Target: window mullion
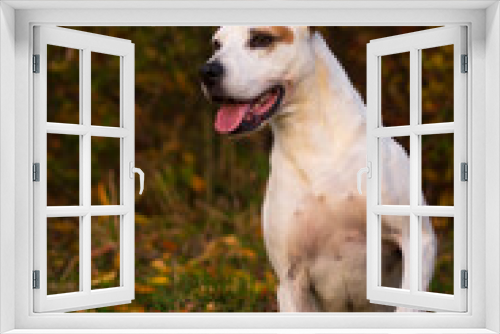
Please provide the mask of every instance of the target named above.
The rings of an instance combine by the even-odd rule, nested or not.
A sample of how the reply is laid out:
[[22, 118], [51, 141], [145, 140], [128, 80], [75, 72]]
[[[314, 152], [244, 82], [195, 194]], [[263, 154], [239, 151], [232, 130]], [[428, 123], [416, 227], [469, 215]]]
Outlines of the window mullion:
[[[84, 291], [84, 281], [83, 277], [84, 269], [84, 254], [82, 245], [86, 245], [85, 244], [84, 234], [82, 232], [86, 223], [84, 217], [80, 216], [79, 219], [79, 246], [79, 259], [81, 259], [79, 262], [79, 292]], [[84, 110], [83, 87], [84, 82], [83, 77], [84, 70], [83, 65], [84, 65], [83, 58], [83, 50], [79, 49], [79, 125], [82, 125], [84, 120], [83, 111]], [[83, 190], [84, 184], [83, 179], [84, 171], [82, 167], [84, 159], [84, 149], [83, 151], [84, 143], [83, 136], [79, 134], [79, 205], [82, 206], [84, 205], [84, 195]], [[49, 130], [50, 124], [48, 122], [47, 127], [48, 132]]]
[[[426, 129], [430, 129], [434, 126], [431, 124], [424, 127], [422, 120], [422, 89], [423, 85], [422, 78], [422, 51], [420, 48], [417, 52], [418, 59], [417, 70], [418, 74], [416, 83], [418, 88], [417, 103], [416, 118], [418, 126], [424, 130], [416, 133], [417, 149], [414, 153], [417, 157], [417, 172], [416, 179], [417, 185], [416, 192], [416, 201], [418, 206], [414, 209], [421, 208], [426, 205], [423, 193], [422, 182], [422, 135], [426, 133]], [[418, 291], [423, 291], [422, 286], [422, 280], [424, 269], [424, 265], [422, 257], [422, 247], [423, 243], [422, 236], [422, 219], [421, 221], [422, 213], [417, 217], [418, 229], [416, 236], [417, 236], [417, 250], [418, 266], [419, 270], [416, 279], [418, 283]], [[446, 130], [451, 130], [453, 133], [454, 126], [454, 122], [438, 124], [434, 125], [440, 130], [440, 133], [446, 133]], [[415, 209], [414, 214], [417, 213]]]
[[[124, 263], [125, 263], [123, 254], [125, 254], [124, 224], [124, 216], [120, 214], [119, 222], [119, 226], [120, 264], [120, 273], [119, 277], [120, 281], [119, 283], [122, 288], [125, 284], [125, 282], [124, 275], [125, 277]], [[127, 163], [123, 160], [125, 159], [124, 152], [124, 144], [125, 140], [122, 138], [120, 141], [120, 178], [119, 185], [120, 196], [119, 194], [120, 201], [120, 205], [126, 203], [124, 196], [125, 175], [124, 174], [125, 170], [124, 165]], [[120, 121], [120, 130], [127, 130], [124, 127], [124, 111], [123, 113], [124, 105], [123, 101], [124, 95], [124, 88], [123, 83], [124, 77], [123, 73], [124, 69], [124, 61], [123, 56], [120, 56], [120, 99], [119, 103]]]
[[[80, 274], [81, 279], [83, 279], [83, 291], [87, 293], [91, 292], [91, 217], [90, 212], [86, 212], [82, 219], [82, 227], [81, 231], [82, 245], [80, 249], [80, 255], [82, 259], [82, 271]], [[83, 49], [81, 73], [82, 81], [81, 89], [82, 101], [82, 125], [89, 128], [91, 124], [91, 52], [89, 48]], [[82, 171], [82, 201], [84, 207], [90, 208], [91, 204], [91, 134], [88, 132], [82, 136], [82, 158], [80, 161], [80, 168]]]
[[[419, 137], [414, 131], [419, 123], [419, 111], [420, 83], [419, 79], [420, 75], [419, 49], [412, 49], [410, 52], [410, 126], [412, 129], [410, 136], [410, 208], [418, 206], [420, 192], [418, 183], [420, 171], [420, 153]], [[410, 250], [409, 258], [405, 255], [405, 265], [410, 265], [409, 275], [410, 291], [415, 294], [418, 290], [419, 264], [419, 218], [412, 210], [410, 216], [409, 238]]]

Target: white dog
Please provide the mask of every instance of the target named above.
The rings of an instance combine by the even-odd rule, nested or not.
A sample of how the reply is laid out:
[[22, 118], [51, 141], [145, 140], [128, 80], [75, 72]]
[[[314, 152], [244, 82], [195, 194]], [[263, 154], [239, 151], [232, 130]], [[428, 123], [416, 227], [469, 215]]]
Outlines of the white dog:
[[[240, 134], [255, 130], [268, 123], [272, 126], [274, 140], [271, 157], [271, 170], [263, 207], [263, 225], [265, 244], [272, 264], [279, 279], [278, 298], [280, 311], [390, 311], [392, 307], [371, 304], [366, 297], [366, 198], [356, 193], [356, 172], [366, 164], [366, 132], [365, 105], [344, 71], [320, 34], [307, 27], [266, 27], [226, 26], [219, 29], [213, 37], [215, 52], [208, 62], [200, 69], [204, 91], [210, 99], [221, 104], [215, 123], [216, 131], [226, 134]], [[384, 216], [382, 220], [382, 282], [382, 286], [409, 288], [409, 243], [408, 234], [409, 222], [407, 217]], [[409, 190], [408, 176], [409, 160], [403, 148], [393, 140], [387, 139], [381, 142], [383, 161], [382, 176], [382, 197], [391, 204], [408, 204]], [[422, 285], [425, 290], [432, 276], [436, 246], [435, 234], [428, 219], [422, 219]]]

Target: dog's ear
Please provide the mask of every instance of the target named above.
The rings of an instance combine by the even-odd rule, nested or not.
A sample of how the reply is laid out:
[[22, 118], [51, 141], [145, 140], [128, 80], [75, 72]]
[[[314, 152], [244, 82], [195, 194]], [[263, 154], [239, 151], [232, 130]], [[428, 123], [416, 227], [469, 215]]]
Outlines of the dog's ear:
[[319, 32], [318, 27], [314, 26], [299, 26], [298, 25], [297, 30], [300, 35], [301, 36], [305, 37], [305, 38], [314, 36], [317, 33], [315, 32]]

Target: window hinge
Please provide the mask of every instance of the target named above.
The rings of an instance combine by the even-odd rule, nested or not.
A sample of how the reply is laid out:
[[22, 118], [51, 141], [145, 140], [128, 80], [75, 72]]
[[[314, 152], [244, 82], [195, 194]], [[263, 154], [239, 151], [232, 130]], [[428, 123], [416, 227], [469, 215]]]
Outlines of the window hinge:
[[34, 270], [33, 273], [33, 289], [40, 289], [40, 271], [38, 270]]
[[38, 182], [40, 181], [40, 164], [38, 163], [34, 163], [33, 166], [33, 181]]
[[468, 181], [468, 164], [466, 163], [461, 163], [461, 181]]
[[468, 73], [468, 55], [461, 55], [461, 73]]
[[463, 289], [467, 289], [468, 287], [468, 271], [466, 270], [461, 270], [461, 288]]
[[33, 73], [40, 73], [40, 55], [38, 54], [34, 54], [33, 57]]

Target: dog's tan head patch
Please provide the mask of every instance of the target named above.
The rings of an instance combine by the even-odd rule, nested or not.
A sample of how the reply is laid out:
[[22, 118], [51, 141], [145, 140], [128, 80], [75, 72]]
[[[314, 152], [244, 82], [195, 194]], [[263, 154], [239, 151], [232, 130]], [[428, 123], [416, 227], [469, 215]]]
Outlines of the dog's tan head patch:
[[272, 29], [271, 30], [278, 38], [278, 40], [286, 44], [292, 44], [294, 40], [294, 34], [291, 28], [290, 27], [282, 26], [274, 26], [270, 28]]

